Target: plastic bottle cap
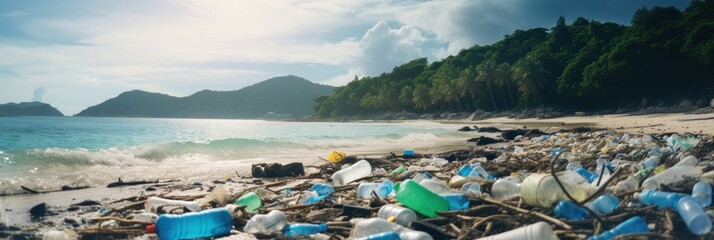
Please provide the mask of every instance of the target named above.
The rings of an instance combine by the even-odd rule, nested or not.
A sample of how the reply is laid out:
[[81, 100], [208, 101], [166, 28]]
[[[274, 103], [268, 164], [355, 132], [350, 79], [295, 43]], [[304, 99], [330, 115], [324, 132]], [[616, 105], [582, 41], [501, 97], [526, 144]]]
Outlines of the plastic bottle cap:
[[394, 222], [392, 223], [396, 222], [397, 218], [396, 220], [396, 217], [392, 216], [391, 216], [386, 219], [390, 222]]
[[154, 224], [150, 225], [147, 225], [146, 228], [146, 232], [149, 233], [155, 233], [156, 231], [156, 225]]

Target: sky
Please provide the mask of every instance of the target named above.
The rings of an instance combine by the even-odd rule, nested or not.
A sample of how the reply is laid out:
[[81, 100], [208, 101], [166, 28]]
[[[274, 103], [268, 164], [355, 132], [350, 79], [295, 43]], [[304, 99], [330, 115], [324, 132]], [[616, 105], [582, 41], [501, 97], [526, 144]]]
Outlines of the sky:
[[336, 86], [344, 85], [355, 77], [374, 76], [414, 59], [425, 57], [432, 63], [476, 44], [485, 45], [491, 44], [517, 29], [554, 26], [558, 16], [565, 16], [567, 24], [579, 17], [628, 25], [635, 10], [642, 7], [673, 6], [683, 9], [690, 3], [684, 0], [604, 0], [590, 1], [568, 0], [360, 0], [350, 1], [328, 0], [281, 0], [275, 1], [245, 0], [132, 0], [120, 1], [98, 0], [76, 0], [54, 1], [34, 0], [0, 2], [0, 103], [13, 102], [40, 101], [51, 104], [68, 116], [116, 96], [122, 92], [136, 89], [184, 97], [203, 89], [220, 90], [236, 90], [273, 77], [293, 74], [314, 82]]

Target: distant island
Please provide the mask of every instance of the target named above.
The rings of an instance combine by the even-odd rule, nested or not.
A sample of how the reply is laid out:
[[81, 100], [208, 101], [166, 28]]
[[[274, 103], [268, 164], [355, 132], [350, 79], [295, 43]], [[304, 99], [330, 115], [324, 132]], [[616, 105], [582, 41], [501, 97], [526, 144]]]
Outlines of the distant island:
[[38, 102], [22, 102], [20, 103], [12, 103], [0, 104], [0, 116], [64, 116], [61, 112], [52, 106], [46, 103]]
[[293, 118], [313, 115], [315, 98], [332, 95], [333, 87], [314, 83], [303, 78], [292, 75], [272, 78], [256, 84], [234, 91], [221, 91], [203, 90], [186, 97], [176, 97], [164, 94], [136, 90], [125, 92], [100, 104], [88, 108], [75, 115], [86, 117], [141, 117], [164, 118]]

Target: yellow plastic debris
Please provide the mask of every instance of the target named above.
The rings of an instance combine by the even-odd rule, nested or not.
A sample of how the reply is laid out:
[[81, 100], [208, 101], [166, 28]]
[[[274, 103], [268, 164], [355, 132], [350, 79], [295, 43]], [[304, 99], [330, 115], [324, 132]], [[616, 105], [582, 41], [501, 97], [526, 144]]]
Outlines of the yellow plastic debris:
[[343, 152], [333, 151], [329, 154], [328, 159], [328, 161], [332, 163], [334, 163], [341, 162], [346, 156], [347, 155]]

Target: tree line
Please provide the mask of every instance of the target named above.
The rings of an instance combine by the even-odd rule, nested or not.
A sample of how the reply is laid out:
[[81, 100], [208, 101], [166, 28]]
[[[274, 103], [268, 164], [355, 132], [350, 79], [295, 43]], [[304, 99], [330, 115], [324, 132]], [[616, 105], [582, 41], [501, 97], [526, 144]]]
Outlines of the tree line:
[[676, 101], [682, 98], [707, 101], [714, 96], [714, 0], [695, 0], [683, 11], [673, 7], [641, 8], [634, 13], [630, 26], [578, 18], [569, 26], [562, 16], [551, 29], [539, 28], [515, 31], [494, 44], [483, 46], [476, 45], [444, 59], [430, 63], [425, 58], [415, 59], [378, 76], [357, 77], [346, 85], [335, 89], [332, 95], [316, 99], [315, 111], [318, 116], [327, 117], [398, 111], [430, 112], [487, 110], [498, 111], [539, 106], [553, 106], [581, 109], [611, 108], [647, 104], [652, 104], [656, 101]]

